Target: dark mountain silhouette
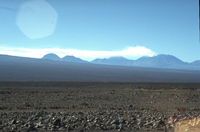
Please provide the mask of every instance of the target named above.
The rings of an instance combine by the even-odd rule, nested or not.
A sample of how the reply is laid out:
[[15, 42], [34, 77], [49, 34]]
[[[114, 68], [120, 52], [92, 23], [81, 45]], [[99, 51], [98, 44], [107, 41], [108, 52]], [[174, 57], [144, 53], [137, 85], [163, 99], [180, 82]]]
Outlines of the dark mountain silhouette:
[[67, 56], [64, 57], [60, 60], [64, 61], [73, 62], [84, 63], [88, 63], [88, 62], [83, 60], [79, 58], [75, 58], [77, 57], [67, 55]]
[[139, 67], [131, 66], [102, 65], [89, 63], [73, 63], [65, 61], [56, 61], [45, 59], [38, 59], [19, 57], [4, 55], [0, 55], [0, 81], [57, 81], [80, 82], [186, 82], [200, 82], [200, 70], [185, 70], [158, 68]]
[[118, 57], [111, 57], [107, 59], [106, 58], [102, 59], [96, 59], [92, 61], [92, 63], [101, 64], [116, 65], [126, 65], [127, 66], [132, 65], [133, 61], [134, 60], [130, 60], [120, 56], [116, 56]]
[[61, 58], [55, 54], [54, 53], [50, 53], [45, 55], [41, 58], [43, 59], [56, 60], [60, 60]]

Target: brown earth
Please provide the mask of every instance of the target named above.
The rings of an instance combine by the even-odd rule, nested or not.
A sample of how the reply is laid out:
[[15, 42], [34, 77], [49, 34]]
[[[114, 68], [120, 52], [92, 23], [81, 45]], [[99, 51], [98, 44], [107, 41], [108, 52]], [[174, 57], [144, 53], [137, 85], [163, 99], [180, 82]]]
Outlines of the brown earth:
[[[186, 130], [192, 132], [200, 131], [199, 121], [200, 115], [200, 84], [194, 83], [125, 83], [75, 82], [0, 82], [0, 131], [79, 131], [174, 131], [181, 132], [178, 130]], [[189, 120], [193, 121], [193, 125], [187, 125]]]

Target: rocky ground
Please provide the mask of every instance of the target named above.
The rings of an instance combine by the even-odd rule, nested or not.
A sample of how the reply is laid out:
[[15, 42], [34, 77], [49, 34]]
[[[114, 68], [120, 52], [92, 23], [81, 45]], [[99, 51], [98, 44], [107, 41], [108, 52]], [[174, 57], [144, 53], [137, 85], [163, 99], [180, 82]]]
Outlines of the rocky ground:
[[[183, 121], [191, 120], [195, 120], [193, 125], [188, 125], [188, 123], [181, 123], [189, 132], [196, 132], [200, 131], [200, 84], [160, 83], [83, 83], [49, 82], [0, 82], [0, 131], [5, 132], [17, 131], [21, 132], [30, 131], [71, 131], [73, 132], [108, 131], [112, 132], [117, 131], [134, 131], [143, 132], [147, 131], [158, 132], [171, 132], [175, 131], [180, 132], [177, 124]], [[195, 125], [195, 128], [191, 129], [189, 128]]]

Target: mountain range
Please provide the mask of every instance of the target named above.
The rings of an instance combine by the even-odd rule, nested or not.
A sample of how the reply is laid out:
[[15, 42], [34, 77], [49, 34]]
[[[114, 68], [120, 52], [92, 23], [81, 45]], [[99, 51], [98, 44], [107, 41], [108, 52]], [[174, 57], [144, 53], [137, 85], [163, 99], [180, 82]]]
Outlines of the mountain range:
[[61, 61], [74, 62], [83, 63], [87, 63], [87, 61], [85, 61], [79, 58], [73, 57], [75, 56], [66, 55], [65, 57], [61, 58], [57, 55], [53, 53], [50, 53], [45, 55], [41, 58], [43, 59], [54, 60]]
[[[121, 57], [113, 57], [106, 59], [98, 59], [98, 63], [101, 63], [96, 65], [95, 60], [91, 62], [86, 62], [78, 58], [72, 56], [68, 56], [61, 58], [54, 54], [49, 54], [40, 59], [30, 58], [5, 55], [0, 55], [0, 81], [55, 81], [78, 82], [179, 82], [183, 83], [190, 82], [200, 82], [200, 70], [196, 70], [191, 68], [190, 70], [182, 69], [176, 69], [164, 68], [163, 69], [163, 64], [170, 66], [179, 65], [191, 65], [191, 67], [196, 67], [196, 65], [199, 65], [199, 61], [194, 62], [189, 64], [190, 63], [183, 62], [176, 58], [172, 56], [164, 55], [160, 55], [153, 57], [143, 57], [137, 60], [129, 60], [125, 58]], [[140, 64], [149, 64], [149, 67], [142, 65], [143, 66], [133, 66], [140, 63], [137, 62], [144, 62]], [[156, 65], [162, 67], [162, 68], [150, 67]], [[162, 59], [162, 63], [157, 62]]]
[[184, 62], [176, 57], [172, 55], [159, 54], [159, 55], [151, 57], [147, 57], [145, 56], [140, 58], [136, 60], [131, 60], [124, 57], [118, 56], [116, 56], [108, 58], [102, 58], [104, 59], [98, 58], [90, 62], [77, 58], [73, 56], [66, 56], [62, 58], [58, 57], [56, 54], [50, 53], [41, 58], [44, 59], [55, 60], [72, 62], [87, 63], [101, 64], [112, 65], [131, 66], [146, 67], [161, 68], [180, 69], [199, 69], [200, 71], [200, 60], [196, 60], [196, 61], [190, 63], [186, 62]]

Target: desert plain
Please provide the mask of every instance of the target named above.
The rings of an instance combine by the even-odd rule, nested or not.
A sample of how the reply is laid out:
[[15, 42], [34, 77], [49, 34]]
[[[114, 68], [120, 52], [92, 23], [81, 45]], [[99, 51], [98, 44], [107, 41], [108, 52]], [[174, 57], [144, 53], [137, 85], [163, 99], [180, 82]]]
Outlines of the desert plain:
[[200, 132], [200, 83], [157, 83], [107, 82], [54, 82], [50, 81], [42, 82], [29, 82], [0, 82], [0, 132], [23, 132], [36, 131], [41, 132], [56, 131], [63, 132], [67, 131], [78, 132], [90, 132], [95, 131], [99, 132], [104, 131], [113, 132], [117, 131], [140, 132], [144, 132], [148, 131], [153, 132]]

